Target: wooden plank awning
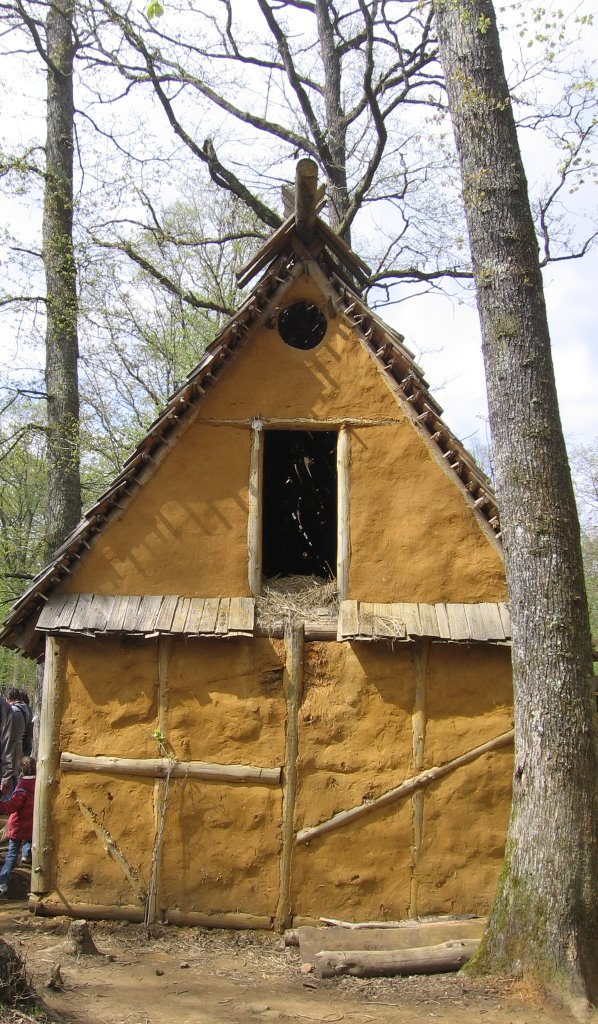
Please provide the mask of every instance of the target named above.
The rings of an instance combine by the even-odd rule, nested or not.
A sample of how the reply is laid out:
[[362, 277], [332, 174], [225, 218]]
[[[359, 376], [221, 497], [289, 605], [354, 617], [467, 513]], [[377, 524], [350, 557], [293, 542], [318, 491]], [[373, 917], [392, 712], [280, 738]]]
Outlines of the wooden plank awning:
[[[228, 637], [279, 634], [276, 629], [264, 630], [256, 620], [254, 599], [250, 597], [191, 598], [174, 595], [135, 596], [84, 594], [54, 594], [45, 604], [36, 627], [39, 631], [65, 634], [106, 635], [116, 634], [202, 636]], [[434, 604], [412, 603], [379, 603], [348, 600], [341, 602], [338, 617], [331, 612], [329, 620], [317, 624], [306, 622], [306, 635], [311, 639], [333, 639], [335, 634], [338, 641], [357, 640], [389, 640], [406, 641], [417, 636], [456, 642], [509, 643], [511, 638], [509, 611], [505, 603], [444, 603]]]
[[509, 611], [505, 603], [444, 603], [434, 604], [400, 603], [383, 604], [347, 600], [340, 603], [337, 640], [373, 640], [393, 638], [397, 640], [420, 637], [459, 642], [480, 642], [509, 643], [511, 638]]
[[39, 631], [72, 634], [107, 634], [120, 633], [146, 635], [155, 634], [197, 636], [252, 636], [254, 631], [255, 599], [246, 597], [192, 598], [174, 595], [126, 596], [79, 594], [57, 594], [50, 596], [41, 613], [36, 627]]

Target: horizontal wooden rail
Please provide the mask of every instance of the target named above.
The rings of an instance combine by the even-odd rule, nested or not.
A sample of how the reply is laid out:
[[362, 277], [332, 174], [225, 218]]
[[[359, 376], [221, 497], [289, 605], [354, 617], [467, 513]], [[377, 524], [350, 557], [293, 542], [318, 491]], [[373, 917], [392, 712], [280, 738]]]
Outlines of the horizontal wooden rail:
[[374, 799], [344, 811], [339, 812], [329, 819], [315, 826], [305, 828], [296, 833], [295, 845], [304, 844], [321, 835], [340, 827], [373, 811], [405, 797], [449, 774], [458, 768], [469, 763], [488, 752], [508, 746], [513, 742], [514, 732], [511, 730], [473, 749], [441, 766], [434, 767], [406, 780], [399, 786]]
[[247, 765], [228, 765], [199, 761], [172, 761], [167, 758], [125, 758], [101, 755], [95, 756], [80, 755], [72, 752], [62, 752], [60, 759], [60, 769], [64, 772], [99, 773], [137, 777], [164, 778], [168, 775], [171, 779], [188, 777], [213, 781], [234, 782], [258, 782], [271, 785], [280, 785], [282, 768], [269, 768]]
[[[120, 920], [134, 922], [142, 922], [144, 918], [144, 908], [136, 906], [120, 906], [69, 902], [64, 896], [60, 899], [56, 898], [42, 898], [30, 896], [29, 908], [34, 915], [47, 916], [68, 916], [93, 920]], [[212, 912], [198, 913], [167, 909], [161, 912], [163, 923], [175, 926], [228, 929], [258, 929], [271, 930], [273, 926], [273, 918], [266, 915], [255, 915], [239, 912]]]

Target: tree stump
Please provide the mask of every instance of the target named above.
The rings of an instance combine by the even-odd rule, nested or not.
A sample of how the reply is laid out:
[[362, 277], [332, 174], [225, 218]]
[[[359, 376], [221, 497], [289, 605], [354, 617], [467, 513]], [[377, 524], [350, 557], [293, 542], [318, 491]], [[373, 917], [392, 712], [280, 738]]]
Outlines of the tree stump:
[[69, 954], [74, 955], [90, 955], [99, 956], [103, 955], [97, 948], [91, 934], [88, 922], [84, 920], [75, 920], [69, 926], [64, 945], [64, 951]]

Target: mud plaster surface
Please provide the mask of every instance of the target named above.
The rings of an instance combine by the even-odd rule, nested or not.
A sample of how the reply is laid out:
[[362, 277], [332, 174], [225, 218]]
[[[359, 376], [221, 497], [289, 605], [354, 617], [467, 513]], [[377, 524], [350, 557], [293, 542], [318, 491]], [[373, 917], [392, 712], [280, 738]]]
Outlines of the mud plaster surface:
[[350, 528], [352, 553], [349, 583], [350, 596], [361, 600], [381, 602], [476, 602], [506, 600], [503, 560], [483, 533], [463, 495], [439, 465], [410, 423], [404, 420], [393, 426], [361, 427], [351, 430], [351, 499]]
[[247, 566], [247, 487], [251, 436], [249, 430], [194, 422], [182, 435], [155, 472], [135, 494], [123, 513], [108, 524], [65, 587], [68, 592], [145, 595], [174, 593], [184, 596], [248, 595]]
[[[415, 877], [418, 913], [482, 912], [488, 908], [501, 862], [510, 799], [511, 753], [491, 752], [425, 790], [421, 855], [415, 851], [412, 798], [401, 800], [293, 850], [291, 913], [307, 917], [331, 916], [357, 920], [407, 917], [410, 911]], [[335, 814], [380, 796], [416, 773], [413, 751], [413, 720], [419, 652], [414, 645], [310, 643], [305, 645], [303, 696], [299, 711], [298, 785], [294, 823], [296, 830], [318, 824]], [[164, 909], [274, 914], [278, 894], [282, 789], [260, 783], [223, 783], [184, 778], [170, 780], [157, 904]], [[181, 641], [161, 641], [165, 745], [175, 759], [281, 767], [285, 758], [286, 702], [283, 687], [284, 645], [279, 640]], [[142, 905], [130, 881], [108, 855], [78, 801], [90, 808], [146, 888], [149, 881], [158, 806], [165, 783], [119, 777], [63, 773], [53, 807], [57, 895], [75, 903]], [[161, 753], [152, 733], [158, 726], [158, 643], [101, 641], [82, 638], [69, 641], [60, 747], [77, 753], [151, 757]], [[431, 644], [424, 698], [427, 710], [424, 767], [441, 764], [507, 731], [511, 725], [510, 665], [507, 649]], [[114, 670], [107, 680], [101, 654], [107, 655]]]
[[[255, 418], [300, 419], [336, 425], [346, 418], [389, 421], [385, 424], [350, 428], [350, 537], [352, 552], [349, 586], [349, 597], [370, 601], [493, 601], [505, 598], [504, 574], [501, 558], [480, 527], [455, 478], [448, 477], [398, 405], [374, 361], [343, 322], [330, 319], [325, 339], [315, 350], [301, 351], [284, 344], [276, 330], [260, 327], [218, 377], [159, 466], [119, 515], [112, 518], [64, 585], [68, 592], [141, 595], [170, 593], [185, 596], [243, 596], [249, 594], [247, 540], [251, 421]], [[303, 298], [322, 303], [321, 293], [308, 278], [296, 284], [287, 302]], [[221, 421], [233, 419], [245, 421], [236, 427]]]

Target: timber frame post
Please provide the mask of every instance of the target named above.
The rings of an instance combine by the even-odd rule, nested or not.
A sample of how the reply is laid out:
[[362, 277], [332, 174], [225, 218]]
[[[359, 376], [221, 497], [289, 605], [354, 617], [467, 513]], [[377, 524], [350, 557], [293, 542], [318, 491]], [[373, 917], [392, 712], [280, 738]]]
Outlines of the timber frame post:
[[349, 584], [349, 574], [351, 554], [350, 531], [350, 438], [347, 426], [343, 423], [339, 432], [337, 446], [337, 481], [338, 497], [337, 501], [338, 515], [337, 538], [337, 585], [340, 601], [346, 600], [348, 596]]
[[[427, 678], [431, 644], [430, 639], [423, 639], [417, 644], [414, 656], [416, 688], [414, 706], [412, 716], [413, 742], [413, 765], [415, 772], [422, 772], [425, 762], [425, 742], [427, 723]], [[411, 878], [409, 912], [409, 918], [418, 918], [419, 866], [423, 835], [425, 789], [418, 789], [412, 795], [412, 813]]]
[[263, 492], [263, 424], [259, 419], [255, 419], [252, 424], [252, 434], [248, 491], [248, 580], [250, 592], [254, 597], [260, 596], [262, 585], [262, 514]]
[[287, 720], [282, 812], [279, 892], [275, 918], [275, 929], [282, 933], [290, 924], [292, 914], [291, 899], [291, 877], [294, 840], [294, 816], [297, 787], [298, 730], [298, 715], [302, 697], [303, 681], [304, 628], [303, 622], [287, 623], [285, 630], [285, 667], [283, 679], [287, 705]]
[[46, 640], [39, 744], [37, 766], [36, 797], [34, 811], [32, 858], [31, 894], [42, 895], [52, 890], [52, 856], [54, 847], [51, 823], [52, 819], [51, 810], [54, 793], [57, 785], [60, 761], [59, 738], [60, 713], [65, 665], [64, 647], [57, 638], [49, 635]]
[[[154, 797], [155, 839], [150, 870], [150, 877], [144, 919], [144, 923], [148, 926], [156, 922], [160, 914], [159, 897], [162, 855], [162, 842], [164, 830], [164, 818], [167, 808], [168, 791], [170, 778], [168, 773], [166, 780], [158, 778], [154, 784]], [[173, 644], [172, 637], [161, 637], [158, 642], [158, 734], [164, 739], [158, 740], [163, 750], [168, 742], [167, 733], [168, 689], [168, 667]]]

